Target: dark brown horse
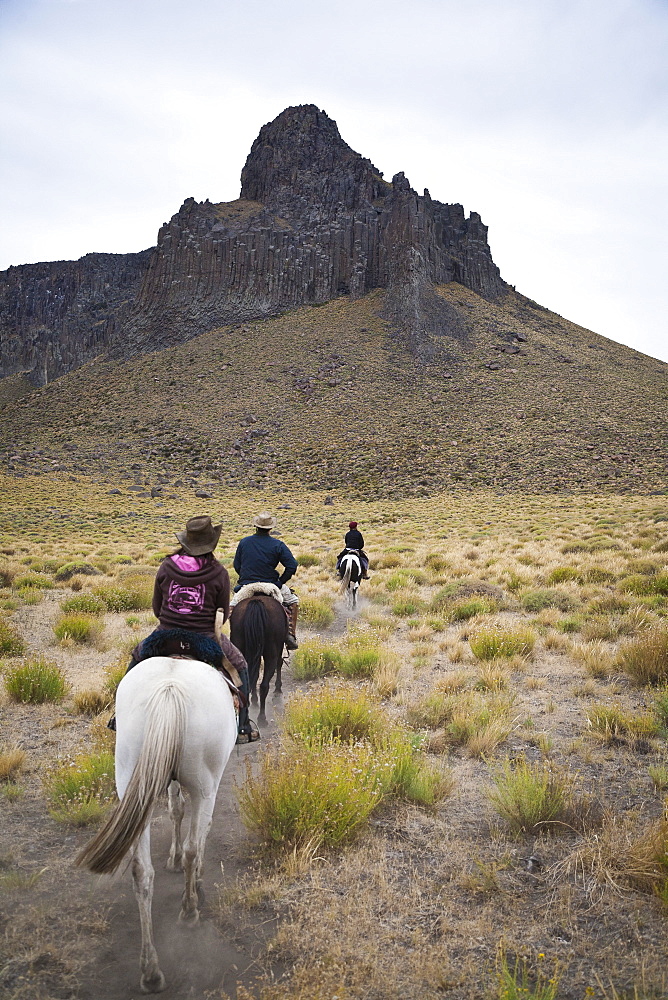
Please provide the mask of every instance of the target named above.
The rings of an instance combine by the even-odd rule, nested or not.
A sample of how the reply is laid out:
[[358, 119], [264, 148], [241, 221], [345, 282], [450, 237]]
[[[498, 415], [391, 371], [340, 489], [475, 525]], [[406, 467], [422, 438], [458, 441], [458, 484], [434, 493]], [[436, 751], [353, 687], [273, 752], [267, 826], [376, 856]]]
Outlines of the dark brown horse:
[[248, 664], [249, 676], [249, 686], [252, 696], [252, 704], [257, 705], [258, 699], [257, 690], [261, 658], [264, 666], [262, 680], [259, 690], [260, 704], [258, 725], [266, 725], [265, 704], [271, 679], [276, 673], [275, 693], [280, 694], [282, 690], [281, 681], [282, 655], [287, 633], [287, 619], [283, 606], [272, 597], [260, 593], [239, 602], [232, 610], [230, 620], [230, 640], [243, 654]]

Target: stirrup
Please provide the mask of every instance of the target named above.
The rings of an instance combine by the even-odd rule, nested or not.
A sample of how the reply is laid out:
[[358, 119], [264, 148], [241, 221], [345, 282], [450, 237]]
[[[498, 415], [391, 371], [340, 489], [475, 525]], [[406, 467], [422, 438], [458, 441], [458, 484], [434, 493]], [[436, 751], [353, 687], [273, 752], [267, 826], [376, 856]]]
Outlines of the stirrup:
[[236, 742], [238, 745], [250, 743], [260, 740], [261, 735], [257, 726], [252, 720], [249, 720], [247, 732], [241, 732], [238, 734]]

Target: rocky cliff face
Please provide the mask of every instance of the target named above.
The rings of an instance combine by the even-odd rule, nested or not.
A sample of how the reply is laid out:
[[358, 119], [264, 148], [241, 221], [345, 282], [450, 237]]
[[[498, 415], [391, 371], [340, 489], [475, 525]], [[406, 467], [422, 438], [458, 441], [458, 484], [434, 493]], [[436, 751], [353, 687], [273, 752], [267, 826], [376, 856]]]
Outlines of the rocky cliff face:
[[42, 385], [86, 362], [106, 350], [117, 326], [121, 326], [138, 294], [153, 250], [147, 250], [137, 254], [89, 254], [77, 261], [64, 261], [17, 266], [0, 273], [0, 377], [26, 370], [35, 384]]
[[28, 265], [5, 272], [6, 292], [0, 300], [3, 373], [29, 367], [38, 373], [51, 343], [52, 372], [66, 371], [107, 347], [116, 356], [132, 355], [183, 341], [216, 326], [269, 315], [302, 305], [323, 303], [343, 294], [358, 297], [375, 288], [388, 288], [386, 314], [419, 354], [432, 334], [464, 336], [464, 327], [434, 292], [434, 286], [456, 281], [493, 300], [505, 289], [487, 244], [487, 231], [476, 212], [466, 218], [461, 205], [442, 204], [414, 191], [402, 173], [388, 183], [370, 161], [357, 154], [341, 139], [335, 122], [311, 104], [288, 109], [261, 129], [242, 171], [240, 199], [220, 205], [188, 199], [174, 217], [160, 229], [156, 250], [120, 258], [110, 271], [112, 255], [91, 255], [74, 264]]

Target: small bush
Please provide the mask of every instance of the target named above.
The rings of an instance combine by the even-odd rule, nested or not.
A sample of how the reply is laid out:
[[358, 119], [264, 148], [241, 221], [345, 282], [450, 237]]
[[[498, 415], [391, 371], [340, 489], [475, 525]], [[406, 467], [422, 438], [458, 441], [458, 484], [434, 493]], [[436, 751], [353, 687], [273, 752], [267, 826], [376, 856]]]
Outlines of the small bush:
[[115, 798], [114, 775], [114, 759], [112, 753], [104, 752], [81, 756], [55, 770], [47, 780], [47, 789], [51, 803], [51, 815], [57, 820], [79, 826], [99, 821]]
[[381, 646], [371, 637], [365, 635], [351, 636], [348, 641], [348, 648], [343, 657], [339, 669], [344, 676], [358, 678], [369, 678], [373, 676], [381, 661], [383, 651]]
[[651, 706], [663, 727], [668, 728], [668, 687], [665, 687], [657, 691]]
[[655, 593], [654, 586], [654, 578], [639, 574], [634, 574], [621, 579], [618, 585], [620, 590], [626, 593], [642, 596], [649, 595]]
[[61, 606], [62, 610], [65, 614], [80, 613], [97, 616], [104, 614], [106, 610], [106, 605], [102, 598], [89, 593], [84, 594], [79, 594], [62, 602]]
[[656, 790], [661, 791], [668, 789], [668, 766], [661, 764], [657, 765], [652, 765], [648, 767], [648, 774]]
[[88, 563], [84, 560], [74, 560], [60, 566], [57, 571], [55, 577], [56, 581], [63, 582], [70, 580], [74, 575], [100, 575], [99, 571], [93, 566]]
[[586, 714], [588, 726], [593, 734], [607, 743], [622, 737], [645, 738], [656, 736], [660, 730], [660, 724], [654, 716], [648, 713], [636, 714], [625, 712], [619, 705], [601, 704], [594, 704], [588, 708]]
[[4, 676], [5, 686], [9, 695], [14, 701], [35, 704], [61, 701], [67, 692], [68, 686], [64, 675], [59, 666], [36, 656], [6, 670]]
[[493, 774], [495, 787], [486, 794], [497, 812], [508, 824], [514, 833], [535, 833], [561, 820], [565, 814], [571, 798], [572, 780], [569, 775], [558, 772], [547, 762], [533, 763], [520, 759], [513, 764], [507, 757]]
[[412, 596], [404, 596], [392, 602], [391, 607], [392, 614], [401, 617], [409, 617], [413, 615], [417, 615], [425, 609], [425, 602], [418, 597]]
[[333, 673], [339, 669], [343, 658], [341, 651], [335, 646], [324, 643], [317, 639], [302, 642], [292, 658], [293, 679], [300, 681], [318, 679]]
[[54, 635], [59, 642], [70, 641], [79, 644], [93, 643], [98, 640], [101, 634], [101, 627], [99, 622], [94, 616], [78, 613], [64, 614], [54, 626]]
[[16, 656], [24, 653], [26, 645], [23, 639], [15, 628], [7, 622], [0, 619], [0, 655], [11, 656]]
[[524, 593], [521, 597], [521, 604], [529, 612], [535, 613], [547, 607], [555, 607], [564, 612], [572, 611], [576, 603], [570, 595], [562, 591], [547, 589], [542, 590], [531, 590]]
[[528, 657], [532, 654], [536, 640], [536, 634], [525, 626], [495, 625], [493, 626], [478, 626], [469, 637], [469, 643], [474, 654], [478, 659], [487, 660], [518, 655], [522, 657]]
[[105, 679], [103, 689], [111, 698], [115, 697], [116, 690], [120, 682], [126, 674], [128, 665], [129, 658], [122, 657], [117, 663], [109, 665], [105, 669]]
[[331, 601], [327, 599], [310, 597], [304, 597], [300, 599], [299, 610], [300, 620], [306, 624], [314, 628], [328, 628], [335, 621], [335, 613]]
[[618, 655], [618, 664], [637, 684], [648, 685], [663, 685], [668, 684], [668, 627], [661, 625], [643, 631], [640, 635], [623, 644]]

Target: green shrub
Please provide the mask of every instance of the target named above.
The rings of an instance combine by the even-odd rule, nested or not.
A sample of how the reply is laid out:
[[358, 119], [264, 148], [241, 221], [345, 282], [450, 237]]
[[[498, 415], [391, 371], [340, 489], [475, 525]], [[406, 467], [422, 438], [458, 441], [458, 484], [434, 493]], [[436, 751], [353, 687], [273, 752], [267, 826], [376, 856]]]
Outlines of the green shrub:
[[301, 642], [299, 648], [292, 657], [292, 669], [294, 679], [299, 681], [317, 679], [337, 671], [340, 667], [342, 660], [342, 653], [337, 647], [324, 643], [317, 639]]
[[74, 560], [61, 565], [58, 569], [55, 576], [56, 581], [60, 582], [64, 582], [76, 575], [100, 575], [98, 570], [93, 566], [84, 560]]
[[634, 574], [621, 579], [618, 585], [620, 590], [626, 593], [643, 596], [652, 594], [657, 592], [655, 589], [655, 579], [641, 574]]
[[496, 624], [498, 625], [478, 626], [469, 637], [469, 643], [474, 654], [478, 659], [485, 660], [514, 656], [529, 657], [533, 651], [536, 640], [535, 632], [521, 625], [516, 626]]
[[86, 755], [82, 755], [56, 769], [47, 779], [47, 789], [51, 804], [51, 815], [57, 820], [79, 826], [99, 821], [115, 798], [114, 775], [114, 757], [109, 751]]
[[364, 635], [350, 637], [339, 668], [340, 673], [347, 677], [368, 678], [373, 676], [381, 661], [383, 651], [381, 646], [371, 637]]
[[668, 687], [665, 687], [657, 691], [652, 704], [652, 709], [659, 719], [661, 724], [664, 728], [668, 729]]
[[582, 626], [582, 621], [579, 617], [571, 616], [562, 619], [555, 624], [555, 627], [559, 630], [567, 634], [575, 633], [579, 631]]
[[531, 590], [525, 592], [521, 597], [521, 604], [529, 612], [535, 613], [548, 607], [555, 607], [564, 612], [570, 611], [574, 608], [576, 603], [570, 595], [562, 591], [549, 589]]
[[514, 833], [535, 833], [563, 819], [571, 799], [572, 789], [571, 776], [558, 772], [547, 762], [532, 763], [523, 758], [512, 763], [507, 757], [492, 774], [495, 786], [486, 794], [497, 812], [508, 824]]
[[448, 561], [445, 556], [439, 553], [429, 553], [424, 560], [424, 565], [433, 572], [439, 573], [448, 568]]
[[27, 659], [22, 663], [5, 670], [4, 676], [5, 686], [9, 695], [14, 701], [35, 704], [61, 701], [67, 692], [68, 685], [63, 672], [57, 664], [49, 662], [39, 657]]
[[560, 567], [556, 567], [548, 574], [547, 581], [549, 584], [566, 582], [580, 579], [580, 571], [573, 567], [569, 566], [562, 566]]
[[668, 626], [660, 625], [645, 630], [636, 637], [626, 642], [621, 646], [618, 656], [618, 664], [637, 684], [652, 685], [663, 685], [668, 684]]
[[23, 590], [27, 588], [54, 589], [54, 582], [48, 577], [38, 573], [29, 573], [15, 579], [13, 585], [14, 589], [19, 590]]
[[304, 568], [321, 565], [321, 558], [312, 553], [302, 553], [297, 556], [297, 560], [300, 567]]
[[453, 582], [440, 588], [432, 598], [430, 602], [430, 607], [432, 611], [441, 612], [449, 606], [454, 596], [458, 589], [458, 584]]
[[154, 582], [149, 578], [141, 576], [136, 577], [128, 576], [123, 584], [105, 584], [94, 589], [93, 593], [104, 601], [108, 611], [119, 613], [140, 610], [149, 610], [152, 606], [152, 601]]
[[300, 599], [299, 610], [300, 620], [306, 624], [314, 628], [327, 628], [335, 621], [335, 613], [332, 605], [332, 601], [328, 599], [309, 597], [304, 597]]
[[365, 693], [353, 688], [319, 690], [293, 698], [286, 707], [282, 724], [284, 730], [294, 737], [309, 743], [320, 743], [335, 740], [346, 743], [352, 740], [372, 740], [382, 734], [387, 722], [386, 718], [380, 707], [371, 702]]
[[78, 644], [84, 644], [96, 641], [101, 633], [100, 622], [94, 616], [79, 613], [63, 614], [54, 627], [54, 633], [58, 641], [69, 640]]
[[471, 597], [467, 599], [462, 599], [453, 603], [448, 612], [449, 622], [454, 623], [468, 620], [475, 616], [487, 614], [495, 612], [498, 608], [497, 602], [489, 598], [477, 597]]
[[420, 613], [425, 610], [426, 604], [420, 598], [411, 596], [405, 596], [392, 602], [391, 606], [391, 610], [393, 614], [399, 617], [409, 617]]
[[74, 613], [80, 613], [97, 616], [104, 614], [106, 610], [106, 605], [102, 598], [89, 593], [82, 593], [69, 598], [62, 602], [61, 607], [63, 612], [67, 614]]
[[253, 772], [248, 761], [246, 780], [237, 790], [242, 818], [246, 825], [257, 833], [268, 847], [299, 847], [309, 845], [335, 846], [351, 838], [382, 800], [390, 780], [390, 768], [370, 743], [325, 743], [319, 744], [293, 744], [287, 750], [266, 752], [261, 759], [259, 771]]
[[111, 664], [105, 668], [105, 679], [103, 689], [111, 698], [115, 697], [116, 690], [120, 682], [126, 674], [129, 661], [129, 655], [127, 658], [123, 657], [115, 664]]
[[10, 624], [0, 618], [0, 655], [13, 656], [21, 655], [26, 650], [26, 645], [23, 639], [15, 628]]

